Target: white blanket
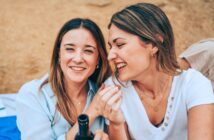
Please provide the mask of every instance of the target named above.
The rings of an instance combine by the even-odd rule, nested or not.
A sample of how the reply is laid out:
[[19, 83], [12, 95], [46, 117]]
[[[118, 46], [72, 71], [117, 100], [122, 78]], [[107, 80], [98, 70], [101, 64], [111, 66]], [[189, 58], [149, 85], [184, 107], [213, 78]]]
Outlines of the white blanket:
[[0, 94], [0, 117], [11, 116], [12, 116], [16, 115], [15, 102], [16, 98], [16, 94], [15, 93], [12, 93], [8, 94]]

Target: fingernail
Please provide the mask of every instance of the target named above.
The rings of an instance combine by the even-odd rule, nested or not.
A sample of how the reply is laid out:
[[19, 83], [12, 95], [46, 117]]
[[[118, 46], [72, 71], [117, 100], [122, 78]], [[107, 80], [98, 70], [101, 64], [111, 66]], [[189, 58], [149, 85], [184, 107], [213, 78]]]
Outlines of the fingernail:
[[120, 85], [115, 85], [117, 86], [120, 91], [121, 87]]

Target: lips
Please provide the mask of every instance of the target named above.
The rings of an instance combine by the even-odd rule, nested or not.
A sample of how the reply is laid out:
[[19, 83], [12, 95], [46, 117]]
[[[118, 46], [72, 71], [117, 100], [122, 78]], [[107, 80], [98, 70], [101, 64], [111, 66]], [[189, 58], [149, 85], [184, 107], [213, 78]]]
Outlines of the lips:
[[85, 67], [77, 66], [71, 66], [68, 68], [70, 68], [75, 71], [82, 71], [86, 69]]

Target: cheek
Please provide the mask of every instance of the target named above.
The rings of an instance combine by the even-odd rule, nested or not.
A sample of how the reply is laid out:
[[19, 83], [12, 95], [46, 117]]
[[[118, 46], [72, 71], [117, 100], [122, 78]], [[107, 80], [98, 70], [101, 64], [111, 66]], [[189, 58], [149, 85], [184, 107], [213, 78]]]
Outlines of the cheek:
[[126, 56], [131, 56], [126, 58], [128, 58], [127, 61], [129, 63], [131, 63], [131, 66], [136, 67], [140, 67], [138, 68], [142, 67], [146, 67], [148, 66], [150, 62], [150, 58], [146, 53], [136, 52], [134, 53], [129, 54]]
[[98, 56], [96, 55], [92, 56], [89, 56], [85, 57], [85, 59], [88, 64], [89, 65], [93, 67], [97, 67], [96, 66], [98, 63]]
[[66, 51], [61, 48], [59, 53], [59, 57], [61, 61], [65, 61], [69, 56], [67, 52], [66, 54]]
[[69, 58], [65, 57], [61, 57], [63, 58], [60, 58], [60, 64], [61, 68], [65, 70], [70, 61], [69, 62]]

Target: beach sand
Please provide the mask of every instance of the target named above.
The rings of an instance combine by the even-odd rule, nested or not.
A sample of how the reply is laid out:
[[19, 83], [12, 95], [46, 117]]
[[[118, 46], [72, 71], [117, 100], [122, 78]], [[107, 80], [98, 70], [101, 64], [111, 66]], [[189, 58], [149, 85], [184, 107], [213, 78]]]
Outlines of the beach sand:
[[[101, 28], [107, 41], [108, 29], [107, 31], [107, 26], [112, 14], [117, 11], [131, 4], [143, 1], [141, 0], [44, 0], [36, 0], [32, 1], [26, 0], [1, 0], [0, 9], [0, 86], [0, 93], [11, 93], [18, 92], [19, 88], [26, 82], [33, 79], [38, 78], [48, 72], [49, 68], [51, 53], [56, 35], [63, 24], [69, 19], [77, 17], [89, 18], [95, 21]], [[214, 37], [214, 0], [146, 0], [146, 2], [151, 2], [161, 7], [166, 13], [169, 18], [174, 29], [176, 45], [176, 53], [179, 54], [190, 45], [195, 42], [205, 38]]]

